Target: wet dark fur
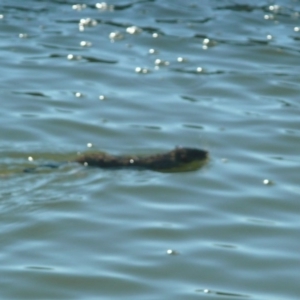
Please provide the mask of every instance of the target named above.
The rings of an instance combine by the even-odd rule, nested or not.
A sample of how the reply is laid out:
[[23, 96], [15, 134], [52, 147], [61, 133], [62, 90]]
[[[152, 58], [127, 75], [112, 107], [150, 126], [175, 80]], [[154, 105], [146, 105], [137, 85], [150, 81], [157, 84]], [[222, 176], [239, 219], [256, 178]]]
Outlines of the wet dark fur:
[[96, 153], [84, 154], [76, 159], [74, 160], [77, 162], [89, 166], [104, 168], [137, 168], [153, 170], [157, 171], [164, 170], [174, 169], [183, 167], [188, 164], [195, 162], [204, 161], [208, 156], [208, 152], [203, 150], [192, 148], [180, 148], [178, 147], [171, 151], [163, 154], [159, 154], [147, 156], [113, 156], [108, 154], [102, 153]]

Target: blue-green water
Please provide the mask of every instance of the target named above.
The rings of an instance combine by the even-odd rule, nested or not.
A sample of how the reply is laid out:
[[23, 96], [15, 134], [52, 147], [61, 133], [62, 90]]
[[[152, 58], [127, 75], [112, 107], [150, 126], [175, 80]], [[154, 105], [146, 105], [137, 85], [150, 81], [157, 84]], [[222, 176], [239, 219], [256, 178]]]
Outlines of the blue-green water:
[[[148, 0], [142, 1], [112, 1], [104, 5], [89, 0], [77, 5], [76, 1], [30, 1], [4, 0], [0, 2], [0, 67], [1, 71], [0, 150], [0, 273], [0, 299], [212, 299], [299, 300], [300, 201], [299, 173], [300, 103], [300, 1], [194, 1]], [[39, 172], [23, 173], [23, 169], [29, 166], [69, 160], [79, 152], [100, 150], [115, 154], [150, 154], [171, 150], [177, 145], [207, 149], [210, 153], [210, 162], [197, 172], [175, 173], [161, 173], [149, 171], [88, 169], [75, 164], [64, 164], [58, 170], [44, 169]]]

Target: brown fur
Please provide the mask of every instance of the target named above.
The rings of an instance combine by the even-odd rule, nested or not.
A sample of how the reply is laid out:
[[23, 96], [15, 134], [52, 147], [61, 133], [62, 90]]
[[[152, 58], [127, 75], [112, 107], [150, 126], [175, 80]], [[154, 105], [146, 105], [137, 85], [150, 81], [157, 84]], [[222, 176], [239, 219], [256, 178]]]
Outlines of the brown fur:
[[202, 162], [206, 160], [208, 156], [208, 151], [192, 148], [184, 148], [178, 147], [173, 150], [169, 152], [163, 154], [159, 154], [147, 156], [113, 156], [108, 154], [102, 153], [96, 153], [84, 154], [76, 159], [74, 160], [77, 162], [89, 166], [104, 168], [139, 168], [152, 170], [159, 171], [181, 168], [188, 164], [196, 162]]

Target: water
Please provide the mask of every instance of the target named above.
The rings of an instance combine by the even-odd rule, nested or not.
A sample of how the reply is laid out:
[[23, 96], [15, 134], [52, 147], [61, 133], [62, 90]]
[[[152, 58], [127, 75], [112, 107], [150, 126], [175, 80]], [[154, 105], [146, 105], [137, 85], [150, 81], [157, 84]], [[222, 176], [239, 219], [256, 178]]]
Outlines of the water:
[[[1, 64], [0, 159], [1, 269], [0, 294], [3, 299], [283, 299], [299, 299], [299, 210], [299, 149], [300, 124], [299, 117], [300, 1], [112, 1], [95, 9], [96, 1], [87, 1], [78, 7], [74, 1], [3, 1], [0, 7], [0, 60]], [[100, 150], [115, 154], [149, 154], [171, 150], [176, 144], [206, 149], [210, 152], [210, 162], [199, 171], [182, 173], [161, 173], [149, 171], [118, 170], [112, 171], [84, 168], [75, 164], [62, 164], [58, 170], [45, 169], [35, 173], [22, 173], [24, 168], [39, 164], [68, 161], [83, 151]]]

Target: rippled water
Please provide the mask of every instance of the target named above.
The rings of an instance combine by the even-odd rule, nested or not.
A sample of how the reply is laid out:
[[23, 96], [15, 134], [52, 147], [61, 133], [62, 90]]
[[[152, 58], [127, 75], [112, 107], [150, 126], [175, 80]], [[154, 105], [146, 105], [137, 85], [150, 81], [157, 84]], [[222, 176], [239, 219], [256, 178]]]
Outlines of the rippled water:
[[[175, 0], [113, 1], [107, 3], [63, 1], [33, 1], [3, 0], [0, 5], [1, 108], [0, 113], [0, 182], [1, 268], [0, 294], [3, 299], [258, 299], [299, 299], [299, 232], [300, 190], [299, 186], [300, 88], [300, 4], [299, 0], [271, 1], [179, 1]], [[197, 172], [161, 173], [149, 171], [88, 169], [75, 164], [63, 164], [56, 170], [45, 168], [33, 173], [23, 173], [24, 167], [69, 161], [79, 152], [100, 150], [115, 154], [151, 154], [170, 150], [176, 145], [203, 148], [210, 152], [210, 162]]]

